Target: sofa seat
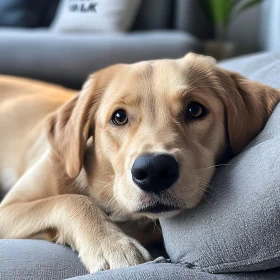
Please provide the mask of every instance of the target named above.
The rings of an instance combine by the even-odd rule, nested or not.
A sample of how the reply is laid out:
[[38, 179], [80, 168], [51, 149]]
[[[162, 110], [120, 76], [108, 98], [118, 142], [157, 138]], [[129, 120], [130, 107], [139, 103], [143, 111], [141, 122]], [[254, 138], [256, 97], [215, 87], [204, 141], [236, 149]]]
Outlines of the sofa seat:
[[79, 259], [76, 253], [69, 248], [45, 241], [35, 240], [0, 240], [0, 279], [11, 280], [60, 280], [64, 279], [81, 280], [175, 280], [278, 280], [280, 277], [280, 269], [263, 272], [247, 273], [214, 274], [198, 271], [189, 267], [184, 264], [172, 264], [167, 260], [163, 258], [158, 258], [157, 260], [140, 265], [130, 267], [117, 270], [111, 270], [92, 274], [88, 274]]

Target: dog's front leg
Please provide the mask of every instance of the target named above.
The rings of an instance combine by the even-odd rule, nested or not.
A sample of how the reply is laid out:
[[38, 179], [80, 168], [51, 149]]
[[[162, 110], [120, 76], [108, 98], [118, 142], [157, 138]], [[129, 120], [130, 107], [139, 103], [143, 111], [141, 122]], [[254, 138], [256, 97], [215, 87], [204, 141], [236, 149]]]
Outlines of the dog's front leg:
[[126, 235], [115, 225], [111, 222], [102, 210], [98, 208], [90, 198], [82, 195], [74, 194], [62, 194], [53, 174], [53, 168], [48, 151], [41, 159], [22, 176], [0, 204], [0, 238], [31, 238], [39, 236], [53, 229], [57, 232], [57, 242], [69, 244], [74, 249], [78, 251], [81, 258], [88, 270], [92, 272], [105, 269], [113, 269], [136, 264], [144, 262], [150, 259], [148, 252], [136, 241]]
[[90, 198], [80, 195], [70, 194], [68, 195], [59, 195], [31, 202], [20, 202], [0, 207], [0, 238], [29, 238], [39, 233], [49, 229], [55, 229], [58, 233], [57, 242], [69, 244], [73, 249], [77, 250], [82, 261], [90, 272], [107, 269], [114, 269], [137, 264], [150, 260], [149, 253], [136, 241], [125, 235], [119, 228], [112, 224], [102, 211], [96, 207]]

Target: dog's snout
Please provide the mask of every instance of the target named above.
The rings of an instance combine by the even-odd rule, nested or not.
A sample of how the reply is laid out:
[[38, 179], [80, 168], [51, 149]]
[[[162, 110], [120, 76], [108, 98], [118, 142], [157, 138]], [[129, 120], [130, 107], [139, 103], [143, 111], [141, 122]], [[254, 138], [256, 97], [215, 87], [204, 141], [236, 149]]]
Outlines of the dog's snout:
[[146, 154], [138, 157], [135, 161], [133, 165], [131, 170], [132, 174], [132, 178], [135, 184], [143, 190], [147, 192], [159, 193], [164, 190], [170, 188], [177, 180], [179, 176], [179, 168], [178, 164], [176, 160], [173, 156], [166, 154]]

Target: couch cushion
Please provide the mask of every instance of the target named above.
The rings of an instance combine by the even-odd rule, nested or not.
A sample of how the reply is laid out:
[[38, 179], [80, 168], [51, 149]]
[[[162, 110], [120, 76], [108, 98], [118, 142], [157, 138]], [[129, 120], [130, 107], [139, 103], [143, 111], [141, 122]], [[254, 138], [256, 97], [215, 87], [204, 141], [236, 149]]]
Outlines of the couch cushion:
[[279, 280], [280, 274], [280, 270], [266, 271], [260, 272], [242, 273], [220, 274], [211, 274], [206, 272], [202, 272], [194, 269], [189, 268], [182, 264], [174, 264], [163, 262], [157, 261], [144, 264], [121, 269], [105, 271], [87, 275], [71, 278], [71, 280]]
[[177, 58], [184, 55], [189, 51], [198, 51], [201, 45], [193, 36], [182, 32], [136, 32], [129, 34], [100, 34], [96, 35], [80, 34], [76, 35], [72, 34], [57, 34], [46, 29], [14, 29], [4, 28], [0, 30], [0, 73], [5, 74], [29, 77], [57, 83], [76, 88], [80, 88], [82, 84], [89, 74], [106, 66], [117, 63], [130, 63], [148, 59], [169, 58]]
[[256, 81], [267, 84], [273, 87], [280, 89], [280, 81], [279, 77], [280, 69], [280, 52], [266, 52], [250, 55], [244, 56], [237, 58], [225, 60], [219, 63], [220, 66], [230, 70], [239, 72], [249, 78]]
[[[161, 220], [167, 252], [170, 256], [173, 262], [182, 262], [201, 270], [211, 272], [253, 271], [278, 267], [280, 262], [280, 174], [279, 170], [280, 162], [280, 103], [276, 108], [264, 129], [257, 138], [252, 141], [242, 153], [230, 161], [227, 166], [220, 166], [212, 181], [207, 199], [196, 208], [186, 212], [174, 218]], [[263, 54], [258, 56], [225, 62], [221, 65], [232, 70], [241, 70], [244, 74], [249, 69], [252, 77], [261, 82], [266, 82], [276, 87], [280, 87], [279, 75], [280, 71], [280, 65], [278, 56]]]
[[0, 240], [0, 279], [12, 280], [13, 279], [17, 280], [24, 279], [47, 279], [58, 280], [81, 275], [87, 274], [86, 270], [75, 252], [66, 246], [58, 245], [47, 241], [35, 240]]
[[0, 26], [24, 27], [36, 27], [39, 25], [40, 19], [46, 5], [49, 0], [39, 0], [41, 1], [35, 0], [0, 0]]
[[212, 275], [205, 272], [201, 272], [191, 269], [184, 265], [177, 265], [171, 264], [162, 258], [153, 262], [149, 262], [144, 264], [126, 268], [89, 274], [85, 269], [79, 259], [77, 253], [73, 252], [70, 248], [45, 241], [37, 240], [0, 240], [0, 279], [11, 280], [20, 280], [24, 279], [33, 280], [52, 280], [69, 279], [69, 277], [76, 277], [70, 279], [81, 280], [88, 280], [92, 279], [107, 280], [141, 280], [145, 279], [164, 280], [232, 280], [238, 279], [247, 280], [279, 280], [279, 270], [258, 273], [244, 274], [234, 275]]

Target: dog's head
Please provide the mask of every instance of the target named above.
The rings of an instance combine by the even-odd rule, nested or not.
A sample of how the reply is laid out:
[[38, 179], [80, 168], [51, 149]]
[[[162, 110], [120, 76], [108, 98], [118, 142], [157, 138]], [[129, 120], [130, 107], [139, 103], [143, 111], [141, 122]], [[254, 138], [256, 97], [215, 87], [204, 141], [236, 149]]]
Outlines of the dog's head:
[[65, 162], [65, 170], [69, 177], [76, 178], [84, 166], [82, 180], [86, 180], [95, 198], [109, 210], [120, 209], [128, 215], [158, 217], [162, 215], [173, 214], [184, 209], [194, 207], [201, 199], [215, 170], [215, 165], [219, 164], [229, 150], [235, 155], [240, 152], [263, 127], [279, 98], [279, 93], [270, 87], [251, 81], [238, 74], [224, 70], [216, 66], [213, 58], [190, 54], [179, 60], [163, 60], [142, 62], [129, 65], [116, 65], [97, 72], [88, 79], [81, 92], [61, 108], [52, 119], [49, 136], [54, 149]]

